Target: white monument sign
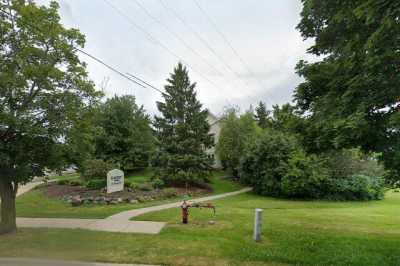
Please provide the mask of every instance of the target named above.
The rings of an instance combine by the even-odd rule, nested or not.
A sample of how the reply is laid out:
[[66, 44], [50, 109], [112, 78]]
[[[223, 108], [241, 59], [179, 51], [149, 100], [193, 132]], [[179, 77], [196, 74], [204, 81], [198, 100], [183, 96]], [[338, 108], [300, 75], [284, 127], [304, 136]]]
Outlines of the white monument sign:
[[119, 191], [122, 191], [124, 188], [124, 172], [118, 169], [113, 169], [107, 173], [107, 193], [111, 193]]

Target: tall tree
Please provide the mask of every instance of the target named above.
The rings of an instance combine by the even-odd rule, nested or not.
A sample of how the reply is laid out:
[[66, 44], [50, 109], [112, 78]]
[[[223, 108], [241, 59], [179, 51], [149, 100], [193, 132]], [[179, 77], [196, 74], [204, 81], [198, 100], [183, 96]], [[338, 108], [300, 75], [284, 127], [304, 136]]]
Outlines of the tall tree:
[[154, 150], [154, 139], [150, 125], [150, 119], [143, 107], [137, 105], [134, 96], [125, 95], [120, 97], [116, 96], [108, 100], [100, 106], [95, 123], [98, 129], [95, 139], [95, 156], [107, 161], [111, 161], [125, 170], [133, 170], [142, 169], [148, 166], [151, 154]]
[[157, 157], [154, 161], [156, 169], [156, 175], [167, 182], [172, 182], [184, 184], [188, 186], [189, 183], [200, 182], [206, 178], [213, 160], [206, 153], [206, 149], [213, 147], [213, 137], [209, 132], [210, 127], [207, 121], [208, 110], [202, 108], [202, 104], [197, 99], [195, 89], [195, 83], [191, 83], [189, 79], [188, 72], [180, 62], [167, 81], [169, 85], [165, 85], [164, 102], [156, 102], [162, 116], [155, 116], [155, 120], [154, 124], [159, 144], [159, 151]]
[[258, 105], [255, 109], [255, 118], [259, 126], [264, 129], [268, 127], [270, 125], [270, 121], [269, 114], [270, 116], [270, 111], [267, 110], [266, 105], [264, 102], [260, 101]]
[[298, 72], [306, 80], [296, 88], [295, 99], [299, 108], [310, 117], [311, 124], [310, 129], [315, 137], [315, 147], [320, 150], [345, 147], [355, 147], [360, 146], [365, 151], [376, 151], [382, 153], [382, 157], [387, 166], [400, 174], [400, 123], [398, 123], [400, 115], [400, 28], [399, 24], [400, 10], [400, 2], [396, 0], [364, 0], [342, 1], [303, 0], [303, 9], [301, 13], [301, 21], [298, 26], [304, 38], [311, 38], [315, 40], [315, 44], [309, 48], [309, 52], [318, 56], [323, 56], [322, 60], [314, 63], [300, 62], [297, 67]]
[[84, 36], [75, 29], [66, 29], [61, 25], [57, 2], [51, 2], [50, 7], [38, 6], [32, 1], [0, 1], [0, 141], [0, 182], [1, 214], [0, 233], [12, 232], [16, 230], [15, 198], [19, 185], [27, 182], [35, 176], [41, 176], [45, 168], [51, 169], [57, 167], [63, 154], [63, 146], [69, 130], [73, 127], [74, 122], [80, 120], [83, 114], [96, 100], [100, 94], [95, 91], [92, 83], [87, 78], [85, 64], [81, 62], [76, 54], [76, 48], [84, 46]]
[[228, 170], [233, 177], [238, 177], [240, 161], [250, 145], [256, 141], [262, 130], [255, 121], [252, 113], [248, 111], [238, 117], [237, 110], [232, 108], [228, 109], [222, 120], [222, 125], [220, 134], [216, 149], [223, 166], [227, 170]]

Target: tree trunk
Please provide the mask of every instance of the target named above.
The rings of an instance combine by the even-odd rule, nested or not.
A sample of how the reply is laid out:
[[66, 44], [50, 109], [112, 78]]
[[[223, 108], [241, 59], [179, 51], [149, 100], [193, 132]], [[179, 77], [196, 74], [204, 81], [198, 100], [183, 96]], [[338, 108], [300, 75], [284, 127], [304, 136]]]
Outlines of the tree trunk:
[[1, 209], [0, 234], [12, 233], [16, 232], [16, 212], [15, 201], [17, 189], [17, 185], [7, 181], [0, 181], [0, 189]]

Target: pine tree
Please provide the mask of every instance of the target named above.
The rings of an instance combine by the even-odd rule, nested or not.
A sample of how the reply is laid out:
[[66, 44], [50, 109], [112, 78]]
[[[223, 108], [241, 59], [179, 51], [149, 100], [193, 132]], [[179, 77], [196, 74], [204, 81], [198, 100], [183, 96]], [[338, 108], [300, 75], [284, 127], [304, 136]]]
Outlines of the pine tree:
[[268, 127], [270, 123], [269, 118], [270, 112], [266, 109], [266, 105], [261, 100], [258, 105], [255, 109], [256, 115], [255, 113], [255, 118], [259, 126], [264, 129]]
[[187, 70], [180, 62], [167, 81], [168, 83], [165, 87], [164, 102], [157, 102], [157, 106], [162, 116], [155, 116], [155, 120], [154, 124], [159, 147], [157, 155], [153, 162], [155, 169], [156, 177], [160, 178], [168, 183], [183, 184], [187, 187], [190, 184], [198, 183], [206, 180], [212, 160], [206, 153], [207, 149], [212, 147], [214, 142], [212, 134], [209, 134], [210, 127], [207, 121], [208, 111], [202, 108], [202, 104], [197, 100], [195, 89], [196, 84], [190, 82]]

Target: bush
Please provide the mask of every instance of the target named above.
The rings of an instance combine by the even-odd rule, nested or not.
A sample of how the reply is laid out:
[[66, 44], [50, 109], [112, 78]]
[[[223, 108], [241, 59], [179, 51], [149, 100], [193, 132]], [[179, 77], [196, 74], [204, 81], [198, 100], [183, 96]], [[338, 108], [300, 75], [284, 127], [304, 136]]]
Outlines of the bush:
[[256, 193], [263, 195], [281, 196], [282, 192], [281, 185], [282, 177], [285, 176], [289, 169], [289, 160], [297, 147], [295, 139], [286, 134], [271, 130], [267, 130], [249, 149], [248, 153], [241, 159], [240, 176], [241, 181], [251, 185]]
[[60, 179], [62, 180], [58, 180], [57, 183], [59, 185], [68, 185], [69, 184], [68, 180], [64, 179]]
[[[350, 156], [343, 156], [337, 155], [331, 159], [325, 155], [320, 158], [315, 155], [307, 155], [290, 135], [275, 131], [267, 131], [249, 150], [249, 151], [243, 158], [241, 162], [240, 175], [241, 180], [246, 183], [251, 185], [256, 193], [263, 195], [278, 196], [292, 198], [326, 198], [340, 200], [374, 200], [383, 198], [384, 185], [383, 178], [372, 176], [359, 174], [367, 172], [369, 168], [371, 173], [380, 173], [371, 161], [358, 159]], [[345, 166], [341, 170], [339, 166]]]
[[82, 178], [87, 181], [95, 179], [102, 179], [106, 180], [107, 173], [114, 168], [114, 165], [108, 162], [106, 162], [100, 159], [92, 159], [86, 161], [82, 164], [82, 168], [80, 169]]
[[92, 179], [94, 180], [90, 180], [86, 183], [86, 187], [89, 189], [95, 190], [99, 190], [106, 187], [107, 186], [107, 182], [106, 179]]
[[304, 198], [320, 198], [324, 197], [324, 186], [328, 178], [327, 171], [322, 162], [317, 156], [313, 155], [307, 156], [303, 151], [296, 151], [289, 160], [288, 163], [287, 173], [283, 176], [281, 186], [282, 194], [287, 197]]
[[163, 190], [163, 197], [168, 198], [172, 198], [177, 196], [178, 194], [177, 190], [174, 188], [167, 188]]
[[140, 184], [136, 187], [140, 190], [145, 191], [149, 191], [153, 190], [153, 187], [151, 183], [143, 183], [141, 184]]
[[152, 187], [157, 188], [155, 189], [160, 189], [164, 187], [165, 185], [164, 181], [163, 180], [159, 178], [155, 178], [152, 182]]
[[84, 183], [80, 180], [75, 180], [61, 179], [63, 180], [58, 180], [57, 183], [58, 185], [62, 185], [77, 186], [82, 186], [83, 184]]
[[330, 179], [331, 184], [330, 186], [329, 197], [331, 198], [343, 200], [371, 200], [382, 199], [384, 196], [384, 182], [383, 178], [377, 177], [371, 177], [363, 175], [356, 175], [349, 178], [339, 179]]

